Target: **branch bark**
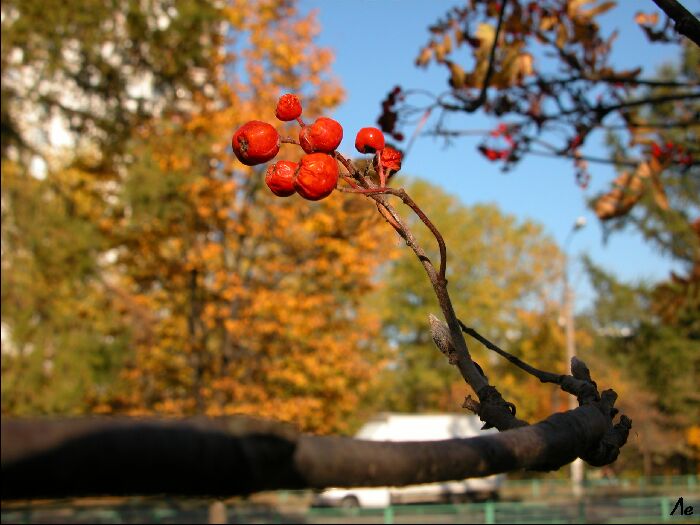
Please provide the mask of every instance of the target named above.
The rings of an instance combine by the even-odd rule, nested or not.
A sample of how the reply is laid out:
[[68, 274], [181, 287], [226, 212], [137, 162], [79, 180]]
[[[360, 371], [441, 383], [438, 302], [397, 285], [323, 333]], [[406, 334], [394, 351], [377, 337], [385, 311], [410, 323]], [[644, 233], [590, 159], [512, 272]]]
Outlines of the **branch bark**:
[[415, 484], [485, 476], [520, 469], [550, 470], [559, 468], [580, 456], [587, 457], [594, 465], [597, 460], [613, 461], [629, 429], [624, 424], [613, 449], [605, 457], [593, 454], [610, 434], [611, 422], [604, 406], [589, 404], [572, 411], [554, 415], [540, 423], [505, 432], [472, 438], [430, 442], [374, 442], [341, 437], [304, 435], [283, 424], [240, 417], [175, 420], [108, 418], [2, 420], [2, 499], [55, 498], [106, 495], [144, 495], [221, 496], [242, 495], [263, 490], [312, 488], [319, 489], [334, 486], [378, 486]]
[[665, 14], [675, 21], [675, 28], [678, 33], [684, 35], [700, 47], [700, 21], [681, 4], [676, 0], [653, 0], [658, 7], [663, 10]]

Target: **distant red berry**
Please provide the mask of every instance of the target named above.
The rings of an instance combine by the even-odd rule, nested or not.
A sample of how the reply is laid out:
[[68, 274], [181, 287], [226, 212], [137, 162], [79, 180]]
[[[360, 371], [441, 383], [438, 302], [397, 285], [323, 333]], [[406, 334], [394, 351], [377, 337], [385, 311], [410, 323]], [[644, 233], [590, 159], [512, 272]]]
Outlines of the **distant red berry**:
[[[379, 156], [382, 167], [386, 170], [396, 172], [401, 169], [402, 156], [401, 152], [393, 148], [389, 147], [384, 147], [380, 152]], [[375, 160], [375, 169], [377, 168], [376, 163], [376, 157]]]
[[496, 129], [491, 131], [490, 134], [493, 137], [497, 137], [501, 135], [506, 134], [508, 131], [508, 126], [504, 123], [500, 123], [497, 127]]
[[339, 175], [337, 161], [331, 156], [324, 153], [314, 153], [303, 156], [295, 173], [294, 185], [297, 192], [305, 199], [314, 201], [323, 199], [332, 193], [336, 187]]
[[336, 121], [332, 119], [324, 117], [320, 117], [311, 125], [303, 127], [300, 132], [299, 137], [300, 144], [303, 150], [307, 153], [321, 152], [322, 153], [331, 153], [339, 146], [343, 136], [343, 130], [341, 125]]
[[510, 150], [502, 150], [491, 148], [481, 145], [478, 149], [487, 159], [491, 161], [495, 161], [501, 159], [506, 159], [510, 154]]
[[658, 144], [654, 142], [651, 146], [651, 153], [654, 158], [659, 159], [662, 155], [662, 151]]
[[381, 130], [373, 127], [367, 127], [362, 129], [356, 134], [355, 147], [361, 153], [374, 153], [377, 151], [382, 150], [385, 146], [385, 139]]
[[294, 184], [294, 175], [298, 167], [297, 163], [285, 160], [281, 160], [269, 166], [266, 173], [265, 181], [270, 190], [276, 195], [282, 197], [290, 196], [296, 192]]
[[243, 125], [233, 134], [232, 141], [232, 148], [237, 158], [245, 165], [251, 166], [267, 162], [276, 156], [280, 148], [280, 138], [278, 133], [275, 128], [266, 122], [256, 121], [250, 121]]
[[578, 134], [572, 138], [569, 143], [569, 149], [575, 149], [579, 147], [582, 144], [583, 140], [582, 135]]
[[276, 117], [282, 121], [291, 121], [300, 117], [302, 113], [302, 106], [299, 98], [293, 94], [285, 94], [280, 97], [276, 107]]

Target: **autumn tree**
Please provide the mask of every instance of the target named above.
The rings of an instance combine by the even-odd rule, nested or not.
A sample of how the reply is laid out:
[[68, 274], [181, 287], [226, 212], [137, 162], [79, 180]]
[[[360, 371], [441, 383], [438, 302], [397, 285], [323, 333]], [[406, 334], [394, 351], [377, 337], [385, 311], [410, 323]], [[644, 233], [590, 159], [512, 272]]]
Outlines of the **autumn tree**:
[[[337, 197], [341, 192], [370, 205], [416, 256], [434, 292], [442, 320], [431, 314], [428, 319], [433, 342], [472, 391], [463, 404], [500, 434], [434, 443], [381, 443], [297, 433], [287, 427], [243, 418], [171, 420], [121, 419], [3, 422], [3, 440], [3, 494], [11, 497], [111, 493], [243, 494], [267, 488], [400, 485], [470, 477], [523, 468], [554, 470], [580, 457], [597, 467], [614, 462], [626, 441], [632, 422], [615, 408], [616, 391], [599, 389], [585, 363], [573, 358], [568, 374], [541, 370], [494, 344], [459, 318], [448, 286], [452, 262], [443, 234], [406, 190], [385, 184], [401, 166], [401, 153], [387, 146], [381, 133], [369, 152], [358, 146], [361, 153], [372, 153], [377, 177], [337, 151], [343, 128], [334, 121], [333, 141], [316, 140], [314, 128], [303, 123], [299, 138], [285, 137], [280, 142], [300, 147], [306, 152], [292, 176], [293, 189], [308, 200], [329, 197], [323, 204], [275, 199], [277, 204], [262, 204], [251, 170], [233, 169], [219, 142], [207, 140], [213, 129], [238, 118], [257, 119], [271, 111], [291, 56], [302, 71], [323, 62], [313, 52], [289, 3], [260, 3], [258, 11], [223, 11], [232, 25], [243, 27], [256, 46], [243, 52], [245, 87], [232, 76], [212, 100], [194, 98], [192, 112], [172, 111], [139, 126], [124, 183], [100, 227], [114, 243], [115, 263], [108, 275], [138, 308], [127, 312], [137, 326], [135, 365], [125, 379], [129, 387], [120, 397], [108, 399], [100, 408], [180, 414], [226, 414], [234, 410], [288, 419], [319, 431], [338, 428], [356, 401], [372, 371], [367, 365], [372, 322], [351, 298], [352, 287], [368, 287], [375, 266], [346, 249], [359, 246], [376, 259], [385, 243], [376, 235], [377, 225]], [[465, 333], [528, 374], [577, 398], [580, 407], [531, 424], [516, 415], [516, 409], [484, 372], [466, 344]], [[254, 122], [265, 134], [232, 141], [235, 154], [243, 162], [259, 140], [280, 139], [272, 125]], [[392, 201], [397, 200], [431, 232], [431, 247], [425, 247]], [[302, 48], [297, 55], [284, 53], [285, 35], [294, 34]], [[275, 149], [249, 165], [271, 161], [279, 151]], [[29, 447], [17, 437], [23, 435], [39, 436]], [[321, 197], [306, 192], [317, 183], [322, 186]], [[304, 111], [313, 116], [323, 104], [306, 106]], [[268, 400], [260, 390], [262, 381], [275, 398]], [[324, 397], [315, 405], [312, 393]], [[271, 315], [286, 308], [278, 320]], [[301, 223], [298, 233], [289, 227]]]
[[[505, 170], [514, 169], [526, 156], [541, 155], [571, 160], [578, 184], [586, 188], [593, 173], [591, 166], [608, 164], [621, 170], [609, 191], [594, 200], [592, 207], [609, 228], [632, 223], [648, 238], [667, 250], [685, 251], [683, 259], [697, 259], [697, 249], [691, 225], [697, 214], [698, 149], [698, 44], [674, 32], [674, 23], [651, 4], [640, 3], [635, 20], [652, 45], [675, 45], [679, 50], [680, 64], [665, 66], [656, 76], [641, 68], [621, 69], [611, 61], [617, 33], [604, 34], [597, 18], [614, 8], [617, 2], [589, 0], [540, 2], [471, 0], [455, 7], [429, 28], [432, 36], [416, 57], [416, 66], [423, 67], [434, 64], [446, 70], [449, 87], [442, 93], [431, 95], [422, 90], [396, 88], [385, 99], [379, 123], [398, 140], [422, 132], [451, 140], [464, 135], [482, 135], [478, 150], [491, 161], [501, 163]], [[476, 111], [498, 120], [490, 131], [469, 130], [468, 117]], [[592, 143], [604, 136], [614, 146], [608, 157], [590, 154]], [[698, 38], [700, 22], [688, 13], [678, 27], [689, 29], [688, 36]], [[661, 215], [666, 226], [673, 224], [673, 232], [660, 233], [659, 224]]]
[[624, 283], [587, 261], [588, 270], [597, 293], [591, 319], [598, 359], [612, 364], [612, 369], [626, 370], [624, 381], [636, 387], [630, 389], [625, 403], [631, 413], [638, 412], [639, 437], [629, 440], [632, 447], [638, 451], [640, 459], [635, 466], [650, 476], [661, 464], [691, 471], [698, 458], [695, 434], [699, 424], [697, 415], [699, 399], [695, 385], [700, 353], [700, 340], [691, 323], [697, 323], [698, 312], [677, 310], [675, 315], [666, 310], [663, 294], [669, 284]]
[[[459, 137], [478, 136], [477, 150], [489, 160], [500, 164], [504, 170], [514, 170], [527, 156], [544, 156], [570, 160], [577, 184], [586, 189], [598, 166], [612, 166], [618, 174], [607, 189], [589, 202], [608, 235], [632, 227], [654, 247], [675, 261], [679, 268], [663, 283], [639, 292], [654, 313], [653, 322], [645, 315], [638, 320], [646, 329], [630, 332], [636, 340], [658, 329], [653, 338], [664, 339], [665, 327], [676, 326], [675, 334], [685, 342], [679, 346], [670, 343], [662, 353], [673, 362], [683, 362], [687, 356], [682, 348], [694, 348], [697, 336], [700, 277], [700, 238], [697, 234], [700, 214], [700, 175], [698, 147], [700, 100], [698, 58], [700, 54], [700, 22], [678, 2], [639, 2], [634, 23], [652, 45], [663, 45], [676, 49], [678, 59], [653, 72], [641, 67], [622, 69], [613, 62], [617, 31], [607, 34], [601, 28], [599, 17], [615, 8], [617, 2], [588, 0], [542, 2], [470, 0], [452, 8], [429, 28], [432, 37], [416, 56], [417, 67], [442, 67], [447, 75], [445, 92], [430, 94], [424, 90], [398, 87], [386, 96], [378, 123], [399, 142], [424, 134], [440, 137], [457, 147]], [[681, 374], [673, 396], [693, 396], [685, 381], [693, 376], [693, 367], [677, 370], [671, 365], [667, 375]], [[495, 120], [490, 130], [471, 130], [468, 118], [477, 112]], [[655, 410], [677, 412], [664, 405], [671, 394], [652, 389], [651, 397], [660, 396]], [[640, 359], [642, 369], [654, 361], [648, 354], [629, 351], [630, 359]], [[594, 151], [599, 140], [608, 145], [603, 155]], [[604, 315], [597, 320], [598, 329], [609, 321]], [[601, 350], [606, 344], [592, 334]], [[645, 383], [641, 374], [634, 381]]]
[[[21, 396], [23, 411], [83, 411], [87, 403], [99, 412], [159, 413], [171, 415], [249, 413], [293, 421], [303, 428], [324, 431], [346, 429], [379, 361], [371, 341], [379, 324], [368, 317], [358, 298], [372, 287], [374, 268], [383, 261], [387, 246], [363, 203], [330, 200], [310, 208], [293, 198], [285, 202], [269, 201], [260, 169], [244, 167], [232, 157], [228, 140], [234, 127], [268, 112], [283, 89], [301, 93], [308, 113], [320, 115], [339, 101], [343, 91], [326, 77], [332, 54], [312, 44], [318, 29], [312, 15], [301, 17], [290, 2], [265, 1], [206, 8], [189, 20], [190, 3], [123, 10], [96, 11], [116, 33], [88, 32], [77, 65], [63, 54], [35, 59], [54, 61], [46, 84], [71, 85], [72, 67], [84, 68], [88, 76], [98, 62], [117, 87], [101, 84], [96, 96], [108, 110], [122, 111], [117, 119], [103, 114], [98, 121], [110, 126], [128, 117], [128, 133], [96, 128], [73, 145], [73, 155], [49, 159], [45, 180], [38, 180], [28, 168], [33, 146], [19, 136], [8, 147], [6, 159], [17, 175], [3, 180], [4, 230], [11, 234], [3, 252], [3, 318], [21, 355], [3, 355], [3, 409], [17, 413]], [[38, 11], [28, 4], [7, 6], [14, 18], [7, 22], [15, 47], [21, 48], [23, 31]], [[128, 114], [133, 93], [127, 81], [145, 77], [154, 80], [142, 103], [153, 110]], [[39, 383], [26, 382], [26, 392], [16, 388], [26, 360], [52, 404], [31, 403]], [[34, 100], [17, 88], [9, 94], [12, 129], [27, 125], [17, 108]], [[89, 20], [73, 25], [67, 14], [65, 31], [57, 33], [38, 23], [38, 38], [51, 39], [81, 34]], [[83, 381], [70, 383], [68, 367], [49, 373], [44, 368], [78, 361], [86, 370]], [[60, 401], [54, 386], [59, 377], [70, 385], [70, 402]], [[58, 273], [66, 283], [66, 294], [58, 294], [44, 284]], [[32, 223], [32, 212], [48, 199], [46, 219]], [[173, 52], [148, 59], [157, 44], [171, 44]], [[112, 42], [117, 37], [139, 43], [132, 58], [128, 46]], [[70, 329], [79, 334], [88, 356], [80, 357], [80, 346], [69, 337]], [[39, 99], [39, 109], [49, 115], [53, 100]], [[187, 38], [207, 45], [193, 45], [186, 55], [175, 50], [187, 46]], [[367, 224], [361, 235], [351, 234], [350, 225]], [[114, 55], [100, 56], [111, 41], [117, 48]], [[101, 114], [80, 108], [91, 120]], [[99, 380], [87, 372], [105, 369]], [[168, 64], [168, 56], [178, 57], [183, 62]], [[363, 332], [352, 329], [353, 323], [363, 323]], [[76, 98], [91, 101], [90, 95], [77, 93]], [[127, 57], [147, 70], [135, 69]]]
[[210, 61], [210, 45], [216, 36], [215, 8], [196, 2], [138, 4], [133, 2], [8, 2], [2, 4], [2, 280], [3, 330], [9, 336], [3, 342], [3, 411], [75, 412], [85, 410], [84, 393], [94, 386], [102, 389], [110, 383], [128, 351], [128, 331], [102, 278], [102, 257], [111, 246], [98, 227], [119, 180], [118, 161], [133, 126], [190, 94], [198, 85], [189, 75], [196, 69], [205, 72]]

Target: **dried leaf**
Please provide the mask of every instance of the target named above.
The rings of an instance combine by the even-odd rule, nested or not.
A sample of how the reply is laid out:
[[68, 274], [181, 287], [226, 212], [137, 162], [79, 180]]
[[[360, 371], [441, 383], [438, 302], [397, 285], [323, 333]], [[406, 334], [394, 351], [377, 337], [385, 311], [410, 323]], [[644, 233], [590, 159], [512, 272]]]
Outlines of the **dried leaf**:
[[451, 87], [455, 89], [460, 89], [466, 86], [466, 73], [462, 67], [455, 63], [451, 61], [446, 61], [447, 64], [450, 70], [450, 78], [449, 82]]
[[649, 13], [637, 12], [635, 15], [635, 22], [640, 25], [645, 26], [652, 26], [657, 24], [659, 19], [659, 15], [655, 12]]
[[524, 53], [519, 56], [517, 63], [520, 77], [532, 75], [534, 71], [534, 60], [532, 54], [528, 53]]
[[451, 38], [449, 34], [446, 34], [443, 39], [442, 46], [445, 51], [446, 55], [452, 52], [452, 42]]
[[476, 32], [476, 36], [480, 41], [481, 47], [485, 47], [490, 48], [492, 45], [495, 38], [495, 28], [489, 24], [481, 23], [477, 28]]
[[431, 48], [426, 46], [421, 51], [415, 62], [417, 66], [425, 67], [430, 62], [433, 53]]
[[602, 14], [608, 11], [617, 5], [617, 2], [610, 0], [602, 3], [589, 9], [583, 10], [579, 12], [580, 15], [587, 18], [591, 18], [598, 15]]

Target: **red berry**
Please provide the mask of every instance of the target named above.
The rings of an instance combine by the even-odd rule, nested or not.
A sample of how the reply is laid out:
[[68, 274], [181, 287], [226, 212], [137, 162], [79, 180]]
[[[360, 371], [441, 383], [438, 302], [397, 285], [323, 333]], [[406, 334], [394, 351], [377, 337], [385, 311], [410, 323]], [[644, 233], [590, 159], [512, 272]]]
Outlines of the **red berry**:
[[275, 128], [266, 122], [256, 121], [250, 121], [243, 125], [233, 134], [232, 141], [232, 148], [237, 158], [244, 164], [250, 166], [260, 164], [268, 161], [276, 156], [280, 148], [280, 138]]
[[[394, 148], [386, 147], [381, 150], [379, 155], [381, 164], [384, 169], [396, 172], [401, 169], [402, 153]], [[375, 159], [375, 170], [376, 168], [376, 157]]]
[[277, 104], [276, 111], [276, 117], [282, 121], [291, 121], [300, 117], [302, 113], [302, 106], [299, 98], [293, 94], [286, 94], [281, 96]]
[[294, 175], [298, 167], [297, 163], [285, 160], [281, 160], [269, 166], [266, 173], [265, 182], [273, 194], [282, 197], [290, 196], [296, 192], [294, 184]]
[[314, 201], [322, 199], [330, 195], [336, 187], [339, 175], [337, 161], [332, 157], [324, 153], [314, 153], [303, 156], [295, 173], [294, 185], [297, 192], [305, 199]]
[[319, 117], [312, 125], [303, 127], [300, 132], [299, 137], [300, 144], [303, 150], [307, 153], [321, 152], [324, 153], [332, 153], [339, 145], [342, 140], [343, 134], [342, 126], [336, 121], [332, 119], [324, 117]]
[[582, 135], [578, 134], [570, 140], [568, 149], [575, 149], [579, 147], [582, 143]]
[[355, 147], [361, 153], [374, 153], [377, 151], [382, 150], [385, 146], [385, 139], [381, 130], [373, 127], [367, 127], [362, 129], [356, 134]]

